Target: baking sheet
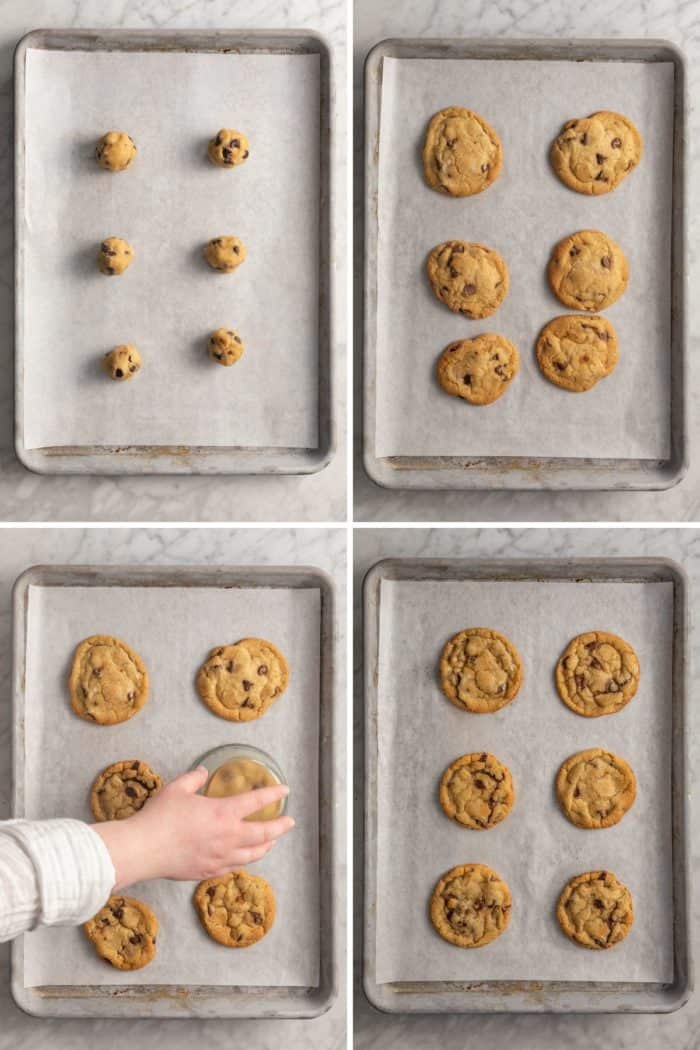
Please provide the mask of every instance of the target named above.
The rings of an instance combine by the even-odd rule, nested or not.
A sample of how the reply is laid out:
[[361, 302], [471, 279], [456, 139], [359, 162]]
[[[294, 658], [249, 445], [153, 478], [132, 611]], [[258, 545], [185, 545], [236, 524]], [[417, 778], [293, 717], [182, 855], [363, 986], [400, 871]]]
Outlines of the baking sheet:
[[[673, 979], [673, 908], [671, 854], [671, 703], [673, 584], [668, 582], [381, 581], [378, 704], [376, 981], [526, 981], [665, 982]], [[523, 659], [524, 681], [516, 700], [499, 712], [477, 717], [458, 710], [441, 694], [436, 669], [444, 641], [459, 630], [474, 624], [493, 627], [511, 638]], [[584, 720], [561, 703], [553, 682], [553, 667], [573, 635], [594, 628], [609, 630], [626, 638], [638, 653], [642, 672], [638, 692], [628, 706], [613, 716]], [[481, 950], [461, 951], [438, 937], [428, 919], [428, 904], [436, 879], [452, 866], [473, 861], [489, 864], [507, 880], [514, 900], [509, 927], [499, 939]], [[596, 746], [607, 747], [629, 760], [637, 776], [638, 792], [634, 806], [616, 827], [592, 831], [578, 829], [561, 814], [553, 788], [559, 764], [573, 752]], [[632, 890], [636, 921], [628, 938], [609, 952], [585, 952], [561, 934], [554, 912], [559, 893], [570, 876], [597, 868], [609, 868]], [[515, 808], [503, 823], [482, 834], [462, 828], [444, 816], [438, 801], [438, 784], [445, 767], [463, 752], [491, 750], [512, 769], [516, 794]]]
[[[149, 903], [159, 920], [158, 952], [152, 964], [140, 971], [123, 973], [104, 964], [93, 952], [79, 927], [39, 929], [24, 937], [24, 985], [179, 985], [315, 986], [319, 980], [318, 795], [320, 590], [316, 588], [55, 587], [29, 586], [25, 724], [25, 816], [31, 820], [66, 815], [93, 822], [87, 798], [93, 779], [108, 763], [133, 756], [144, 759], [168, 781], [188, 769], [204, 751], [227, 742], [246, 742], [265, 749], [278, 760], [290, 785], [289, 812], [297, 822], [293, 831], [250, 871], [269, 879], [275, 893], [278, 917], [264, 940], [244, 951], [224, 950], [204, 933], [190, 901], [196, 882], [151, 881], [124, 891]], [[287, 655], [291, 672], [288, 691], [260, 720], [240, 725], [217, 718], [200, 701], [193, 684], [196, 673], [212, 646], [248, 635], [268, 637]], [[92, 633], [113, 633], [133, 645], [145, 661], [151, 682], [149, 699], [141, 712], [126, 723], [110, 727], [95, 726], [76, 717], [70, 708], [65, 684], [75, 644]]]
[[[24, 219], [24, 443], [28, 449], [50, 446], [179, 445], [261, 448], [314, 448], [318, 445], [320, 77], [319, 55], [55, 50], [29, 49], [26, 58], [26, 209]], [[140, 150], [131, 170], [115, 175], [100, 170], [93, 158], [94, 142], [110, 127], [129, 131]], [[206, 158], [206, 143], [221, 126], [243, 129], [251, 141], [251, 158], [233, 172], [216, 169]], [[248, 249], [247, 259], [232, 276], [213, 273], [201, 258], [201, 248], [211, 237], [231, 233], [241, 237]], [[100, 356], [123, 341], [137, 344], [145, 361], [141, 373], [130, 383], [113, 384], [100, 371]], [[98, 273], [94, 258], [99, 242], [107, 235], [123, 236], [135, 246], [136, 260], [124, 275], [110, 280]], [[231, 370], [212, 365], [204, 349], [207, 333], [220, 326], [238, 329], [247, 350]]]
[[[668, 62], [398, 59], [383, 57], [379, 162], [376, 378], [376, 456], [537, 456], [553, 458], [664, 459], [670, 453], [670, 310], [674, 63]], [[551, 249], [560, 238], [581, 228], [600, 228], [619, 242], [629, 258], [631, 274], [627, 291], [605, 314], [617, 328], [621, 357], [614, 373], [584, 395], [574, 396], [543, 379], [533, 349], [541, 327], [554, 316], [570, 312], [550, 291], [545, 272]], [[615, 192], [592, 199], [567, 189], [552, 172], [548, 159], [549, 145], [567, 119], [605, 107], [630, 115], [645, 137], [642, 163]], [[498, 180], [485, 193], [455, 200], [430, 190], [423, 181], [420, 154], [428, 120], [439, 108], [460, 103], [481, 113], [497, 129], [504, 148], [504, 168]], [[451, 312], [435, 299], [424, 272], [425, 258], [433, 245], [452, 238], [482, 242], [502, 252], [510, 271], [510, 292], [497, 312], [483, 321], [471, 321]], [[522, 368], [504, 396], [490, 407], [478, 408], [443, 393], [433, 375], [436, 359], [448, 342], [498, 330], [518, 346]]]

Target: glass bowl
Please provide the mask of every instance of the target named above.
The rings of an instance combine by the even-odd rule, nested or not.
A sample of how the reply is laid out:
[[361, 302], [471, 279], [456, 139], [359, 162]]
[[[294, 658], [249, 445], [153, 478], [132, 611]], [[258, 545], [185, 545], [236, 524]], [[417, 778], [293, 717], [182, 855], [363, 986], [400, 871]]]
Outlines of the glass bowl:
[[[231, 743], [216, 747], [206, 752], [193, 763], [192, 770], [203, 765], [208, 771], [209, 777], [198, 793], [204, 795], [213, 775], [223, 763], [236, 759], [246, 759], [257, 763], [265, 768], [277, 783], [288, 786], [285, 776], [276, 760], [263, 750], [248, 744]], [[280, 801], [278, 816], [286, 814], [289, 795]]]

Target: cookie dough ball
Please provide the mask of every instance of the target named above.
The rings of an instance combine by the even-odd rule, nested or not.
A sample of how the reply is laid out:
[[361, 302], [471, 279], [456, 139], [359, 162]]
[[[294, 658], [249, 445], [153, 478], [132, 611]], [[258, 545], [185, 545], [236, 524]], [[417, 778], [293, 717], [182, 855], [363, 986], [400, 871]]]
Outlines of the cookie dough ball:
[[125, 344], [117, 347], [106, 354], [103, 360], [103, 366], [112, 379], [121, 381], [128, 380], [139, 371], [142, 365], [141, 357], [137, 349], [133, 345]]
[[219, 328], [211, 333], [208, 340], [208, 352], [211, 359], [224, 366], [230, 366], [236, 363], [244, 352], [244, 346], [240, 336], [236, 331], [223, 328]]
[[208, 144], [208, 154], [210, 161], [218, 166], [227, 167], [232, 167], [243, 163], [249, 157], [249, 142], [245, 135], [233, 129], [221, 129], [216, 136]]
[[99, 164], [103, 169], [115, 172], [119, 172], [128, 168], [135, 158], [137, 151], [135, 144], [127, 133], [119, 131], [108, 131], [99, 141], [96, 147], [96, 157]]
[[130, 244], [121, 238], [115, 237], [108, 237], [101, 243], [98, 258], [98, 265], [101, 273], [108, 275], [121, 275], [132, 263], [135, 253]]
[[212, 239], [205, 247], [203, 253], [205, 260], [211, 268], [224, 273], [232, 273], [245, 259], [247, 254], [245, 246], [239, 238], [232, 236], [223, 236]]

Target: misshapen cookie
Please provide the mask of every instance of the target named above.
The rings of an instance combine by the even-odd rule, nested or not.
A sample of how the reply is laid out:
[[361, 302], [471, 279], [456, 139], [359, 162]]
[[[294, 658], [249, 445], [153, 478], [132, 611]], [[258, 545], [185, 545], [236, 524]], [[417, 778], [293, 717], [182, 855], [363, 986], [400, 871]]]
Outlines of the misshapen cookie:
[[215, 648], [199, 671], [196, 684], [200, 697], [213, 713], [231, 721], [249, 721], [259, 718], [286, 689], [289, 679], [289, 669], [285, 657], [271, 642], [257, 638], [245, 638], [234, 644]]
[[500, 139], [492, 127], [480, 116], [468, 109], [460, 107], [448, 107], [435, 114], [429, 123], [423, 149], [423, 161], [425, 180], [430, 187], [443, 193], [458, 197], [468, 196], [481, 192], [493, 183], [500, 173], [502, 165], [502, 149]]
[[509, 640], [495, 630], [476, 627], [466, 629], [453, 636], [444, 646], [439, 665], [440, 682], [444, 693], [453, 704], [461, 709], [479, 713], [494, 712], [507, 704], [516, 696], [522, 681], [522, 665], [518, 652]]
[[102, 771], [96, 779], [91, 790], [90, 803], [94, 817], [99, 822], [125, 819], [139, 811], [150, 798], [159, 791], [162, 785], [161, 778], [146, 763], [139, 760], [126, 760], [114, 763]]
[[513, 805], [515, 795], [510, 770], [491, 754], [478, 752], [461, 756], [446, 769], [441, 779], [439, 793], [440, 803], [446, 815], [467, 828], [478, 830], [490, 829], [507, 817]]
[[572, 823], [581, 828], [592, 829], [609, 827], [618, 823], [634, 803], [636, 795], [636, 779], [633, 771], [626, 761], [613, 753], [599, 748], [595, 748], [576, 753], [565, 760], [560, 767], [556, 780], [556, 789], [559, 802], [563, 812]]
[[536, 346], [537, 361], [543, 375], [552, 383], [570, 392], [584, 392], [591, 389], [601, 379], [612, 373], [618, 361], [618, 344], [615, 330], [611, 322], [602, 316], [568, 315], [554, 318], [540, 332]]
[[594, 312], [612, 305], [624, 292], [628, 283], [629, 269], [625, 254], [612, 238], [598, 230], [581, 230], [563, 239], [554, 247], [548, 267], [548, 279], [553, 292], [567, 307]]
[[636, 654], [630, 645], [617, 635], [607, 632], [596, 631], [582, 634], [572, 640], [558, 662], [555, 674], [557, 688], [562, 701], [575, 712], [586, 717], [596, 717], [614, 713], [622, 708], [634, 697], [639, 683], [640, 669]]
[[642, 138], [637, 128], [626, 116], [610, 111], [599, 111], [587, 117], [568, 121], [552, 144], [550, 158], [554, 170], [563, 183], [579, 193], [599, 195], [613, 191], [638, 163], [642, 154]]
[[471, 339], [459, 340], [448, 345], [439, 357], [436, 367], [437, 377], [441, 387], [449, 394], [460, 397], [475, 405], [488, 405], [500, 398], [519, 370], [519, 356], [516, 347], [502, 336], [495, 333], [486, 333]]
[[84, 924], [84, 932], [100, 956], [119, 970], [134, 970], [142, 968], [152, 961], [156, 953], [156, 937], [158, 930], [158, 922], [152, 910], [143, 902], [134, 898], [114, 894], [99, 912]]
[[498, 309], [508, 291], [509, 283], [508, 271], [504, 260], [497, 251], [481, 244], [455, 240], [441, 243], [432, 249], [426, 263], [427, 274], [434, 293], [438, 299], [454, 312], [459, 312], [471, 319], [481, 319], [491, 315]]
[[121, 640], [110, 636], [97, 635], [89, 637], [79, 644], [75, 651], [68, 683], [71, 705], [76, 714], [88, 721], [106, 725], [127, 721], [142, 708], [148, 697], [148, 675], [143, 662], [136, 652]]
[[457, 866], [444, 874], [435, 886], [430, 905], [430, 916], [432, 924], [441, 937], [457, 947], [476, 948], [486, 945], [501, 935], [508, 926], [512, 901], [509, 887], [494, 870], [485, 865], [476, 863]]
[[275, 919], [275, 897], [271, 886], [264, 878], [239, 870], [225, 875], [207, 879], [199, 883], [194, 892], [194, 905], [203, 927], [211, 938], [224, 946], [232, 948], [243, 948], [251, 946], [263, 938], [269, 931]]
[[557, 907], [557, 918], [563, 932], [577, 944], [590, 949], [608, 949], [623, 940], [629, 933], [634, 921], [632, 898], [628, 888], [609, 871], [591, 871], [572, 878], [561, 893]]

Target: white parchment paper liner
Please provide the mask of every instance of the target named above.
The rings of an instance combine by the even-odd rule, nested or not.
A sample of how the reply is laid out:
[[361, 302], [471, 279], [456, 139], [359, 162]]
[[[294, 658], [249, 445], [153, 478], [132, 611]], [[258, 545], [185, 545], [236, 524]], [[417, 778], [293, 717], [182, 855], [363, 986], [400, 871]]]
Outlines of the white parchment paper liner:
[[[670, 755], [673, 589], [671, 583], [476, 582], [382, 581], [380, 602], [377, 946], [377, 982], [463, 980], [667, 981], [673, 978]], [[641, 663], [641, 679], [636, 697], [616, 715], [587, 719], [570, 712], [556, 694], [552, 669], [572, 636], [593, 628], [620, 634], [635, 648]], [[523, 660], [524, 680], [518, 696], [501, 711], [486, 716], [461, 712], [442, 695], [436, 670], [443, 643], [465, 626], [492, 626], [512, 640]], [[454, 948], [435, 933], [428, 918], [428, 901], [439, 876], [455, 865], [471, 862], [488, 863], [508, 882], [514, 899], [509, 927], [498, 940], [478, 950]], [[561, 761], [576, 751], [598, 746], [617, 752], [631, 763], [639, 785], [635, 804], [616, 827], [588, 831], [575, 827], [560, 812], [553, 785]], [[626, 941], [605, 952], [579, 948], [561, 933], [554, 911], [560, 891], [571, 876], [593, 869], [610, 869], [631, 889], [636, 921]], [[484, 833], [467, 830], [445, 816], [438, 802], [438, 782], [446, 766], [462, 753], [491, 750], [512, 770], [516, 795], [515, 807], [505, 821]]]
[[[670, 261], [673, 118], [673, 67], [672, 63], [384, 59], [379, 156], [379, 210], [376, 455], [459, 455], [633, 458], [667, 458], [670, 445]], [[615, 372], [588, 393], [575, 395], [553, 386], [539, 372], [533, 347], [541, 327], [556, 315], [571, 313], [550, 291], [545, 271], [554, 243], [582, 228], [597, 228], [613, 236], [628, 256], [631, 277], [625, 294], [605, 313], [618, 331], [620, 358]], [[566, 120], [603, 109], [617, 110], [633, 119], [644, 137], [643, 161], [613, 193], [590, 198], [567, 189], [554, 174], [547, 159], [550, 145]], [[424, 181], [420, 156], [428, 120], [436, 111], [450, 105], [463, 105], [483, 115], [500, 135], [504, 152], [503, 171], [494, 184], [481, 194], [458, 200], [429, 189]], [[424, 274], [425, 258], [435, 245], [450, 238], [481, 242], [501, 252], [509, 268], [511, 288], [499, 311], [482, 321], [468, 320], [437, 301]], [[514, 342], [520, 353], [521, 371], [502, 398], [491, 406], [477, 407], [443, 393], [434, 376], [435, 361], [448, 342], [496, 331]]]
[[[26, 121], [27, 203], [25, 222], [25, 439], [27, 448], [60, 445], [196, 445], [258, 447], [315, 447], [317, 440], [319, 269], [319, 56], [55, 51], [30, 50], [27, 55]], [[94, 160], [94, 143], [110, 128], [129, 132], [139, 150], [131, 169], [117, 175], [102, 171]], [[207, 142], [222, 126], [244, 131], [250, 139], [250, 159], [234, 170], [217, 169], [206, 157]], [[227, 234], [239, 235], [248, 249], [248, 259], [231, 275], [216, 274], [203, 261], [200, 250], [210, 238]], [[100, 371], [100, 355], [119, 343], [135, 343], [144, 358], [143, 371], [126, 384], [113, 383]], [[135, 246], [136, 259], [124, 276], [107, 278], [98, 273], [95, 258], [100, 241], [110, 235], [122, 236]], [[246, 348], [239, 362], [228, 370], [208, 360], [205, 338], [217, 327], [238, 329]]]
[[[318, 824], [318, 745], [320, 594], [317, 588], [280, 588], [34, 587], [29, 588], [25, 739], [26, 816], [32, 820], [65, 815], [93, 822], [88, 800], [93, 779], [108, 763], [130, 757], [144, 759], [167, 781], [186, 771], [205, 750], [226, 742], [249, 742], [272, 754], [284, 768], [291, 790], [288, 812], [297, 820], [297, 827], [249, 870], [268, 879], [276, 895], [277, 917], [271, 930], [261, 942], [243, 951], [220, 947], [204, 933], [191, 901], [195, 883], [160, 880], [136, 885], [123, 892], [149, 903], [160, 922], [156, 960], [140, 971], [122, 973], [98, 959], [80, 928], [39, 929], [25, 936], [25, 985], [185, 984], [206, 985], [314, 986], [319, 977]], [[287, 657], [291, 670], [288, 689], [261, 719], [245, 724], [230, 723], [213, 715], [200, 700], [193, 684], [196, 673], [212, 646], [256, 635], [272, 640]], [[131, 644], [142, 656], [150, 675], [150, 696], [142, 711], [125, 723], [109, 727], [92, 725], [72, 713], [65, 685], [75, 644], [93, 633], [114, 634]]]

